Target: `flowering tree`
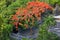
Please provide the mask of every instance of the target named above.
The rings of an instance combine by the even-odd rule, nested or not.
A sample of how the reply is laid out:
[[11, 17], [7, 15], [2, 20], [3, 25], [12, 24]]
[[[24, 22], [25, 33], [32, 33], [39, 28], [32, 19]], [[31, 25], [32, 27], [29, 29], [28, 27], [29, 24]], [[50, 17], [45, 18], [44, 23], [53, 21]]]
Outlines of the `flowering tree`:
[[22, 27], [26, 29], [29, 28], [33, 28], [31, 27], [37, 26], [35, 25], [39, 23], [35, 23], [41, 20], [41, 14], [45, 12], [45, 9], [50, 10], [52, 10], [52, 7], [47, 4], [43, 2], [37, 2], [39, 1], [35, 2], [28, 2], [26, 8], [19, 8], [16, 13], [16, 15], [15, 13], [12, 17], [13, 23], [15, 26], [17, 30], [19, 28], [17, 27]]

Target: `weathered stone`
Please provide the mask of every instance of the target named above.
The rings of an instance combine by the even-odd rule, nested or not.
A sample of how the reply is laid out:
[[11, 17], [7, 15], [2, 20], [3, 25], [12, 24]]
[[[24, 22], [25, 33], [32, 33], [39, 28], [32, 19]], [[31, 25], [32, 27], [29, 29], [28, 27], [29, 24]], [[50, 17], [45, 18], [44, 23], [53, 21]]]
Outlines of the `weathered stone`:
[[22, 40], [22, 38], [25, 38], [30, 39], [30, 38], [34, 39], [38, 37], [38, 28], [32, 28], [32, 34], [30, 33], [30, 29], [28, 29], [24, 31], [20, 31], [17, 33], [11, 33], [10, 35], [11, 39]]
[[59, 37], [60, 35], [60, 22], [57, 22], [55, 26], [50, 28], [48, 31], [58, 35]]

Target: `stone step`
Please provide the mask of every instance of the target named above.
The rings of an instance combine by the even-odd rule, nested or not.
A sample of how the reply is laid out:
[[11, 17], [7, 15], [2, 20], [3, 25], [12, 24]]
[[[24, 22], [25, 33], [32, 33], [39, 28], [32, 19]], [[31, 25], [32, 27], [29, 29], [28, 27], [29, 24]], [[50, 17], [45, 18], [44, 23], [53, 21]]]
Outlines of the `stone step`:
[[56, 24], [57, 25], [55, 26], [60, 28], [60, 22], [57, 22]]
[[60, 28], [53, 28], [48, 30], [50, 31], [48, 32], [51, 32], [58, 35], [59, 37], [60, 35]]
[[52, 27], [50, 27], [48, 31], [58, 35], [59, 37], [60, 35], [60, 22], [56, 22], [56, 25]]

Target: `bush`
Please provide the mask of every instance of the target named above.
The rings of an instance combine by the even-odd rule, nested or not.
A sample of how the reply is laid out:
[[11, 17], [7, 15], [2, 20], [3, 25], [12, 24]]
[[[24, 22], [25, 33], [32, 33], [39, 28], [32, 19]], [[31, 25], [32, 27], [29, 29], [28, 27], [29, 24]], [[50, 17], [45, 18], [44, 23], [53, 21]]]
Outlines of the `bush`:
[[[7, 7], [7, 3], [6, 5], [7, 1], [5, 0], [1, 0], [0, 3], [0, 7], [1, 11], [0, 9], [0, 14], [2, 17], [0, 19], [1, 23], [0, 24], [0, 40], [10, 40], [9, 34], [11, 33], [12, 27], [14, 25], [9, 24], [8, 20], [9, 21], [10, 21], [11, 15], [14, 14], [15, 14], [17, 8], [22, 6], [22, 4], [26, 4], [22, 2], [27, 2], [28, 0], [23, 1], [25, 0], [18, 0], [12, 3], [11, 2]], [[12, 0], [12, 1], [10, 0], [10, 2], [14, 1]], [[3, 23], [2, 21], [3, 19]], [[9, 0], [8, 0], [8, 1], [9, 1]]]
[[[12, 18], [13, 22], [16, 27], [16, 28], [20, 28], [21, 27], [24, 29], [29, 28], [31, 28], [38, 25], [38, 21], [42, 20], [41, 19], [41, 14], [45, 12], [45, 10], [52, 10], [52, 7], [47, 4], [43, 2], [28, 2], [26, 7], [24, 8], [19, 8], [17, 12], [16, 11], [16, 15], [15, 13]], [[48, 13], [47, 12], [47, 14], [48, 14]], [[20, 26], [20, 27], [19, 27], [19, 26]]]

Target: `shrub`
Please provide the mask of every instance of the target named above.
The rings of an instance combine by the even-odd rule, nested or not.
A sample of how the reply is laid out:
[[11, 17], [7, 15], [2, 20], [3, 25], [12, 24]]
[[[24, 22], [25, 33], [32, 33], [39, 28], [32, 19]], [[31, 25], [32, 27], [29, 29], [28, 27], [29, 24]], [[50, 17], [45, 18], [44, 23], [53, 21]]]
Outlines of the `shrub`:
[[35, 25], [39, 23], [36, 22], [40, 21], [41, 17], [41, 14], [45, 12], [46, 8], [48, 10], [52, 10], [52, 7], [47, 4], [43, 2], [31, 2], [27, 3], [27, 4], [26, 8], [19, 8], [17, 12], [15, 12], [17, 13], [12, 16], [12, 20], [15, 22], [13, 22], [17, 29], [19, 24], [20, 27], [26, 28], [25, 29], [30, 27], [30, 28], [34, 26], [37, 26]]
[[[6, 2], [7, 4], [6, 0], [0, 0], [0, 10], [1, 8], [0, 12], [0, 16], [3, 16], [1, 17], [0, 19], [1, 23], [0, 21], [0, 40], [10, 40], [9, 34], [11, 33], [12, 27], [14, 25], [9, 24], [8, 20], [9, 22], [11, 20], [9, 20], [11, 17], [11, 15], [15, 13], [17, 8], [20, 7], [21, 7], [22, 4], [25, 4], [21, 2], [26, 2], [27, 0], [26, 1], [22, 0], [19, 0], [18, 2], [18, 0], [8, 5], [8, 7], [5, 6], [7, 5]], [[1, 19], [2, 18], [3, 19], [3, 23]], [[13, 0], [12, 1], [10, 0], [11, 3]], [[12, 12], [12, 10], [13, 10], [13, 11]], [[8, 1], [9, 1], [9, 0], [8, 0]]]

